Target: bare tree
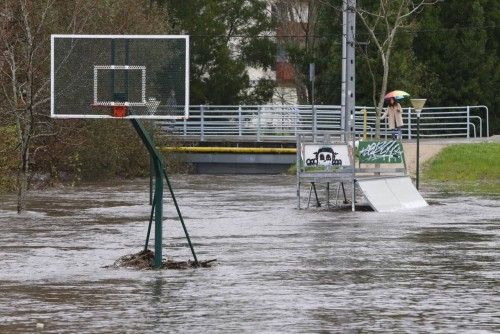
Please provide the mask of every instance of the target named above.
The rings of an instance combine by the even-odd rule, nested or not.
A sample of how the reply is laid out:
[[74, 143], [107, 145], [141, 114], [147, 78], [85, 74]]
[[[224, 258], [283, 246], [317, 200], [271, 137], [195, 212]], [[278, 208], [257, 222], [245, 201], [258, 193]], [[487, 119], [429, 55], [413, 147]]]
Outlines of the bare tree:
[[435, 4], [441, 0], [420, 0], [416, 1], [410, 0], [379, 0], [378, 5], [375, 10], [371, 11], [360, 6], [356, 10], [361, 22], [368, 32], [370, 39], [376, 47], [383, 71], [379, 91], [376, 90], [376, 80], [369, 64], [373, 86], [373, 99], [376, 104], [376, 137], [380, 138], [380, 115], [383, 107], [385, 94], [386, 94], [390, 69], [390, 64], [391, 56], [394, 50], [395, 41], [397, 34], [402, 28], [406, 28], [412, 24], [412, 21], [422, 10], [426, 6]]
[[[19, 214], [26, 209], [26, 199], [33, 140], [39, 137], [54, 135], [49, 117], [50, 85], [49, 67], [50, 49], [50, 31], [58, 26], [62, 20], [67, 22], [63, 30], [75, 33], [79, 31], [86, 21], [85, 16], [80, 16], [85, 1], [65, 2], [53, 0], [38, 1], [18, 0], [11, 0], [4, 3], [0, 11], [0, 53], [2, 57], [0, 64], [0, 86], [3, 103], [0, 107], [0, 116], [10, 120], [16, 127], [18, 163], [17, 172], [17, 210]], [[68, 15], [62, 19], [55, 16], [54, 5], [59, 5], [59, 9], [74, 16]]]
[[[41, 147], [34, 147], [33, 143], [43, 137], [51, 137], [57, 134], [50, 117], [50, 33], [76, 34], [85, 32], [90, 33], [164, 33], [166, 29], [165, 10], [151, 6], [147, 9], [147, 0], [140, 2], [133, 0], [110, 1], [102, 0], [76, 0], [72, 1], [62, 0], [5, 0], [0, 6], [0, 119], [2, 124], [16, 127], [16, 149], [18, 158], [17, 177], [17, 208], [18, 214], [26, 209], [26, 200], [32, 156]], [[105, 18], [94, 13], [107, 13]]]
[[[379, 82], [376, 77], [370, 60], [366, 52], [364, 55], [367, 59], [369, 72], [372, 83], [372, 92], [374, 105], [376, 106], [376, 137], [380, 138], [380, 116], [384, 103], [384, 97], [386, 94], [390, 71], [391, 59], [394, 49], [396, 38], [400, 30], [411, 26], [414, 22], [415, 17], [427, 6], [435, 4], [443, 0], [380, 0], [376, 1], [370, 0], [365, 2], [358, 1], [355, 9], [363, 27], [367, 30], [370, 40], [375, 46], [382, 68], [383, 74]], [[342, 4], [334, 0], [318, 0], [324, 5], [328, 5], [340, 11], [342, 10]]]

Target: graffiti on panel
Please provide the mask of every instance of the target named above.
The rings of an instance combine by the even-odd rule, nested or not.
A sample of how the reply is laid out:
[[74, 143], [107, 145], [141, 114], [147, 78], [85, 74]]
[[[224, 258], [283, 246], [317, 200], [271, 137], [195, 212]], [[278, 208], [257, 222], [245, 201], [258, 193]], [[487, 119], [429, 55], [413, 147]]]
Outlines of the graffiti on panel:
[[359, 159], [361, 163], [403, 163], [403, 148], [401, 142], [397, 141], [360, 141], [358, 147], [359, 155]]
[[349, 155], [349, 151], [347, 145], [343, 144], [330, 145], [304, 144], [302, 147], [301, 155], [302, 165], [305, 171], [326, 172], [338, 170], [342, 167], [349, 166], [351, 165]]

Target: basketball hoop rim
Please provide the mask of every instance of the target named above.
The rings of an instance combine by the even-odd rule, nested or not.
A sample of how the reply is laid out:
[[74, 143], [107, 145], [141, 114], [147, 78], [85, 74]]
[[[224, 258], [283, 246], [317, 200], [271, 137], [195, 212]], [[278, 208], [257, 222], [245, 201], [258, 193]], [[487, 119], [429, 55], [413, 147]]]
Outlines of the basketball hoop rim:
[[[174, 116], [158, 115], [127, 115], [123, 117], [117, 117], [109, 115], [87, 115], [84, 119], [138, 119], [159, 120], [157, 121], [166, 120], [186, 120], [190, 118], [183, 115]], [[121, 102], [120, 105], [116, 105], [100, 104], [102, 103], [95, 104], [93, 103], [89, 105], [92, 108], [108, 108], [112, 109], [114, 107], [124, 107], [129, 108], [130, 106], [123, 105]], [[53, 118], [70, 119], [77, 119], [77, 118], [81, 119], [81, 116], [77, 115], [65, 115], [60, 117], [55, 117]], [[146, 107], [146, 105], [143, 106]]]

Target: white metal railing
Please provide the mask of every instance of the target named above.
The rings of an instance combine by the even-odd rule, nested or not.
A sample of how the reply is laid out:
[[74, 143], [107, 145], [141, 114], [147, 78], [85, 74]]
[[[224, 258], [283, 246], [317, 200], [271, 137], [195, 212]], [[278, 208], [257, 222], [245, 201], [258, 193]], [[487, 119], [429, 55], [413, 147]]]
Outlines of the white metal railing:
[[[158, 121], [163, 130], [181, 137], [203, 141], [219, 139], [245, 141], [295, 141], [296, 136], [302, 134], [312, 134], [328, 132], [341, 132], [341, 110], [339, 105], [318, 105], [313, 107], [309, 105], [257, 105], [223, 106], [202, 105], [190, 107], [189, 119], [173, 121]], [[420, 120], [420, 137], [463, 137], [467, 138], [489, 136], [489, 121], [488, 108], [484, 106], [462, 106], [458, 107], [432, 107], [423, 109]], [[375, 134], [375, 107], [356, 107], [355, 124], [356, 134], [362, 137], [364, 130], [364, 114], [361, 110], [366, 110], [366, 132], [372, 138]], [[404, 123], [403, 138], [411, 139], [416, 137], [417, 118], [412, 108], [404, 108], [403, 117]], [[381, 137], [390, 137], [387, 120], [381, 122]]]

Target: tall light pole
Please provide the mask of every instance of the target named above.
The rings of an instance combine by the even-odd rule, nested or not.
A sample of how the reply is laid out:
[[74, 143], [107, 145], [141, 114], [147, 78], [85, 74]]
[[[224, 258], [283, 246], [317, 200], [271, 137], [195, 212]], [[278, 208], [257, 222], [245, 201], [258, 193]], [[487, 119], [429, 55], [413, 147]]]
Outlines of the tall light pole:
[[421, 112], [426, 102], [426, 99], [410, 99], [411, 103], [416, 112], [417, 116], [417, 134], [416, 155], [416, 185], [417, 191], [419, 188], [419, 159], [420, 153], [419, 155], [420, 137], [420, 118]]

